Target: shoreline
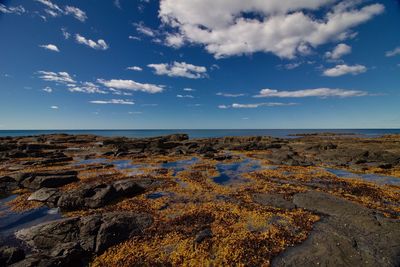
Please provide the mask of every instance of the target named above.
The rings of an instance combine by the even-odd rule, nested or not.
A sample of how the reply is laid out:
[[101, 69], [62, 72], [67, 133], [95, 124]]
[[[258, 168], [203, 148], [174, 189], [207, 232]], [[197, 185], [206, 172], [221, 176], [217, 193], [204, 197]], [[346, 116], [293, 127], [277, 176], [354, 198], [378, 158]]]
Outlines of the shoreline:
[[[291, 138], [278, 138], [263, 136], [205, 138], [191, 139], [185, 134], [146, 138], [108, 137], [92, 135], [71, 135], [59, 134], [24, 137], [0, 137], [0, 187], [3, 195], [16, 195], [1, 205], [0, 216], [6, 222], [0, 225], [0, 234], [7, 233], [24, 246], [2, 241], [11, 248], [0, 250], [0, 255], [18, 254], [16, 262], [22, 266], [27, 264], [87, 266], [149, 264], [196, 265], [201, 263], [285, 266], [289, 265], [334, 264], [369, 262], [366, 266], [395, 266], [400, 263], [398, 244], [400, 240], [400, 135], [390, 135], [374, 138], [351, 135], [319, 133]], [[35, 220], [17, 224], [29, 214]], [[61, 233], [68, 233], [68, 239]]]

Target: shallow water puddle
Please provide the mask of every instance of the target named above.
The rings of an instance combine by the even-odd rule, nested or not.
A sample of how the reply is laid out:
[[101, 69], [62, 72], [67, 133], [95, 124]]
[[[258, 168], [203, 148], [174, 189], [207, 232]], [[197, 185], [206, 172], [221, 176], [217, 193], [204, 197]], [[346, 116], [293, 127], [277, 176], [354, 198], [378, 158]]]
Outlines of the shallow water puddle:
[[329, 168], [325, 168], [325, 170], [335, 175], [340, 178], [356, 178], [379, 184], [386, 185], [396, 185], [400, 186], [400, 178], [390, 176], [386, 176], [377, 174], [358, 174], [354, 173], [344, 170], [335, 169]]
[[11, 235], [16, 231], [46, 222], [56, 220], [61, 218], [61, 214], [58, 208], [49, 208], [45, 206], [27, 211], [23, 212], [13, 212], [7, 204], [10, 200], [11, 201], [17, 197], [17, 195], [13, 195], [6, 198], [0, 200], [0, 236], [5, 237]]
[[225, 185], [242, 182], [247, 182], [248, 180], [242, 177], [243, 174], [263, 169], [264, 168], [258, 160], [249, 159], [245, 159], [240, 162], [230, 163], [219, 163], [215, 166], [220, 174], [219, 176], [213, 178], [214, 182], [221, 185]]
[[182, 160], [171, 162], [162, 163], [160, 167], [163, 168], [172, 169], [173, 171], [173, 176], [176, 176], [178, 172], [179, 172], [183, 171], [187, 169], [192, 165], [200, 161], [199, 160], [197, 157], [193, 157], [193, 158], [186, 160]]

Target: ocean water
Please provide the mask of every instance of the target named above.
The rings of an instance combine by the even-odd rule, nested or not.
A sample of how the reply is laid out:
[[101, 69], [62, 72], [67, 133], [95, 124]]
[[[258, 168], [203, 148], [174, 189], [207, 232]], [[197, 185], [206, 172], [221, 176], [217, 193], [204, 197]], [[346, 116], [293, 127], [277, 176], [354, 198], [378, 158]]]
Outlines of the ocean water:
[[400, 129], [219, 129], [221, 130], [209, 129], [196, 130], [190, 129], [173, 129], [169, 130], [0, 130], [0, 137], [11, 136], [26, 136], [58, 133], [75, 134], [91, 134], [103, 136], [116, 136], [133, 137], [138, 138], [159, 136], [177, 133], [184, 133], [188, 134], [190, 138], [206, 138], [213, 137], [236, 136], [261, 136], [284, 137], [289, 137], [294, 134], [326, 132], [341, 133], [350, 133], [368, 137], [374, 137], [381, 136], [385, 134], [400, 134]]

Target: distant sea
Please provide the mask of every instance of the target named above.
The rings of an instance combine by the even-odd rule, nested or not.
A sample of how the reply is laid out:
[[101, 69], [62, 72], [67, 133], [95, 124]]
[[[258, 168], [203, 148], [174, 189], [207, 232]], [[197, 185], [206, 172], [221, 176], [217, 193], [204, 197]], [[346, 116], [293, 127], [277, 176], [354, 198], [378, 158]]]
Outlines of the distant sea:
[[184, 133], [188, 134], [190, 138], [206, 138], [213, 137], [236, 136], [261, 136], [284, 137], [290, 137], [295, 134], [328, 132], [344, 134], [349, 133], [367, 137], [376, 137], [388, 134], [400, 134], [400, 129], [224, 129], [218, 130], [214, 129], [192, 130], [178, 129], [174, 130], [169, 130], [0, 130], [0, 137], [11, 136], [25, 136], [61, 133], [72, 134], [91, 134], [103, 136], [113, 136], [134, 137], [138, 138], [159, 136], [178, 133]]

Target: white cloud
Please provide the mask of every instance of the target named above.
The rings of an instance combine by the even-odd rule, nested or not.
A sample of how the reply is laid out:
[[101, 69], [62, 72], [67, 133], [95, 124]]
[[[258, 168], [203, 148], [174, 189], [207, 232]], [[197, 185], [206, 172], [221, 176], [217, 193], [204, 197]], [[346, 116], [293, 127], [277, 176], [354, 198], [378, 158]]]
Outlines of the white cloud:
[[241, 97], [246, 95], [241, 93], [240, 94], [236, 94], [226, 93], [219, 92], [215, 95], [220, 96], [227, 97], [231, 97], [235, 98], [236, 97]]
[[133, 81], [134, 80], [122, 80], [116, 79], [108, 80], [98, 79], [97, 81], [101, 84], [109, 88], [111, 88], [125, 90], [139, 91], [149, 93], [159, 93], [163, 91], [163, 86], [159, 85], [151, 84], [145, 84]]
[[52, 44], [49, 44], [45, 45], [40, 45], [39, 47], [52, 51], [56, 52], [60, 52], [57, 46]]
[[61, 28], [62, 33], [64, 37], [66, 40], [70, 38], [71, 34], [68, 32], [66, 28]]
[[114, 0], [114, 4], [117, 8], [122, 9], [121, 5], [120, 0]]
[[135, 103], [131, 100], [116, 99], [112, 99], [110, 100], [99, 100], [89, 101], [90, 103], [95, 104], [111, 104], [128, 105], [134, 105]]
[[128, 70], [138, 71], [142, 71], [142, 68], [137, 66], [130, 66], [132, 67], [127, 67]]
[[184, 88], [183, 91], [190, 92], [196, 91], [194, 90], [196, 89], [189, 88]]
[[371, 4], [360, 7], [362, 1], [343, 1], [337, 4], [337, 0], [271, 0], [267, 1], [253, 0], [160, 0], [159, 16], [164, 24], [170, 27], [166, 35], [166, 45], [181, 45], [185, 43], [189, 43], [204, 45], [206, 50], [217, 58], [260, 52], [272, 53], [283, 58], [293, 58], [298, 55], [307, 54], [320, 45], [334, 41], [347, 39], [354, 35], [353, 28], [371, 19], [384, 11], [384, 6], [380, 4]]
[[44, 87], [46, 88], [42, 89], [43, 91], [48, 93], [52, 93], [53, 89], [50, 87]]
[[179, 94], [175, 96], [178, 98], [194, 98], [194, 96], [192, 95], [183, 95]]
[[97, 42], [90, 39], [87, 39], [79, 34], [76, 34], [75, 37], [77, 42], [81, 44], [83, 44], [97, 50], [105, 50], [109, 48], [109, 47], [106, 42], [102, 39], [99, 39]]
[[286, 106], [290, 106], [297, 105], [297, 103], [289, 103], [271, 102], [267, 102], [265, 103], [260, 103], [244, 104], [234, 103], [231, 105], [219, 105], [218, 108], [223, 109], [233, 108], [236, 109], [252, 109], [262, 107], [273, 107]]
[[139, 41], [142, 39], [139, 37], [130, 35], [130, 36], [127, 37], [131, 40], [135, 40]]
[[96, 93], [103, 94], [107, 94], [107, 92], [103, 90], [101, 90], [99, 86], [91, 82], [83, 82], [79, 85], [73, 85], [68, 88], [69, 91], [72, 92], [88, 93], [91, 94]]
[[194, 79], [202, 78], [206, 77], [207, 73], [207, 68], [202, 66], [198, 66], [191, 64], [190, 64], [183, 62], [175, 62], [172, 64], [168, 64], [164, 63], [158, 64], [150, 64], [147, 66], [154, 69], [156, 74], [159, 75], [166, 75], [172, 77], [184, 77]]
[[59, 107], [55, 105], [54, 105], [49, 108], [53, 109], [59, 109]]
[[365, 66], [361, 65], [355, 65], [351, 66], [344, 64], [340, 65], [336, 65], [335, 67], [328, 69], [326, 69], [323, 73], [324, 76], [332, 77], [336, 77], [348, 74], [357, 75], [363, 73], [367, 71], [367, 69]]
[[400, 55], [400, 47], [396, 47], [396, 48], [390, 51], [387, 51], [386, 53], [386, 57], [391, 57], [395, 56]]
[[218, 105], [218, 108], [221, 109], [227, 109], [230, 107], [226, 105]]
[[75, 83], [75, 80], [66, 72], [58, 72], [42, 71], [38, 71], [39, 76], [42, 80], [49, 81], [53, 82], [66, 84], [71, 83]]
[[19, 5], [20, 6], [10, 6], [8, 7], [3, 4], [0, 4], [0, 13], [13, 14], [20, 15], [26, 12], [26, 11], [23, 6]]
[[141, 23], [133, 23], [133, 24], [136, 28], [136, 30], [140, 33], [150, 37], [155, 37], [157, 35], [157, 31], [150, 28], [146, 26], [145, 26], [143, 22], [139, 22]]
[[335, 60], [339, 59], [343, 56], [351, 53], [352, 49], [351, 47], [343, 43], [339, 44], [334, 48], [332, 52], [326, 52], [325, 55], [328, 58]]
[[80, 9], [76, 7], [70, 6], [66, 6], [65, 9], [65, 14], [74, 16], [77, 19], [82, 22], [84, 22], [87, 18], [87, 16], [85, 12]]
[[35, 0], [38, 2], [46, 6], [45, 12], [49, 15], [53, 17], [57, 17], [63, 15], [71, 15], [80, 21], [83, 22], [87, 19], [87, 16], [85, 12], [80, 9], [76, 7], [66, 5], [65, 8], [62, 8], [56, 4], [55, 4], [49, 0]]
[[308, 89], [292, 91], [281, 91], [270, 89], [262, 89], [259, 94], [254, 97], [269, 97], [292, 98], [315, 97], [327, 98], [328, 97], [351, 97], [364, 96], [369, 94], [363, 91], [353, 90], [340, 89], [322, 88], [318, 88], [314, 89]]

